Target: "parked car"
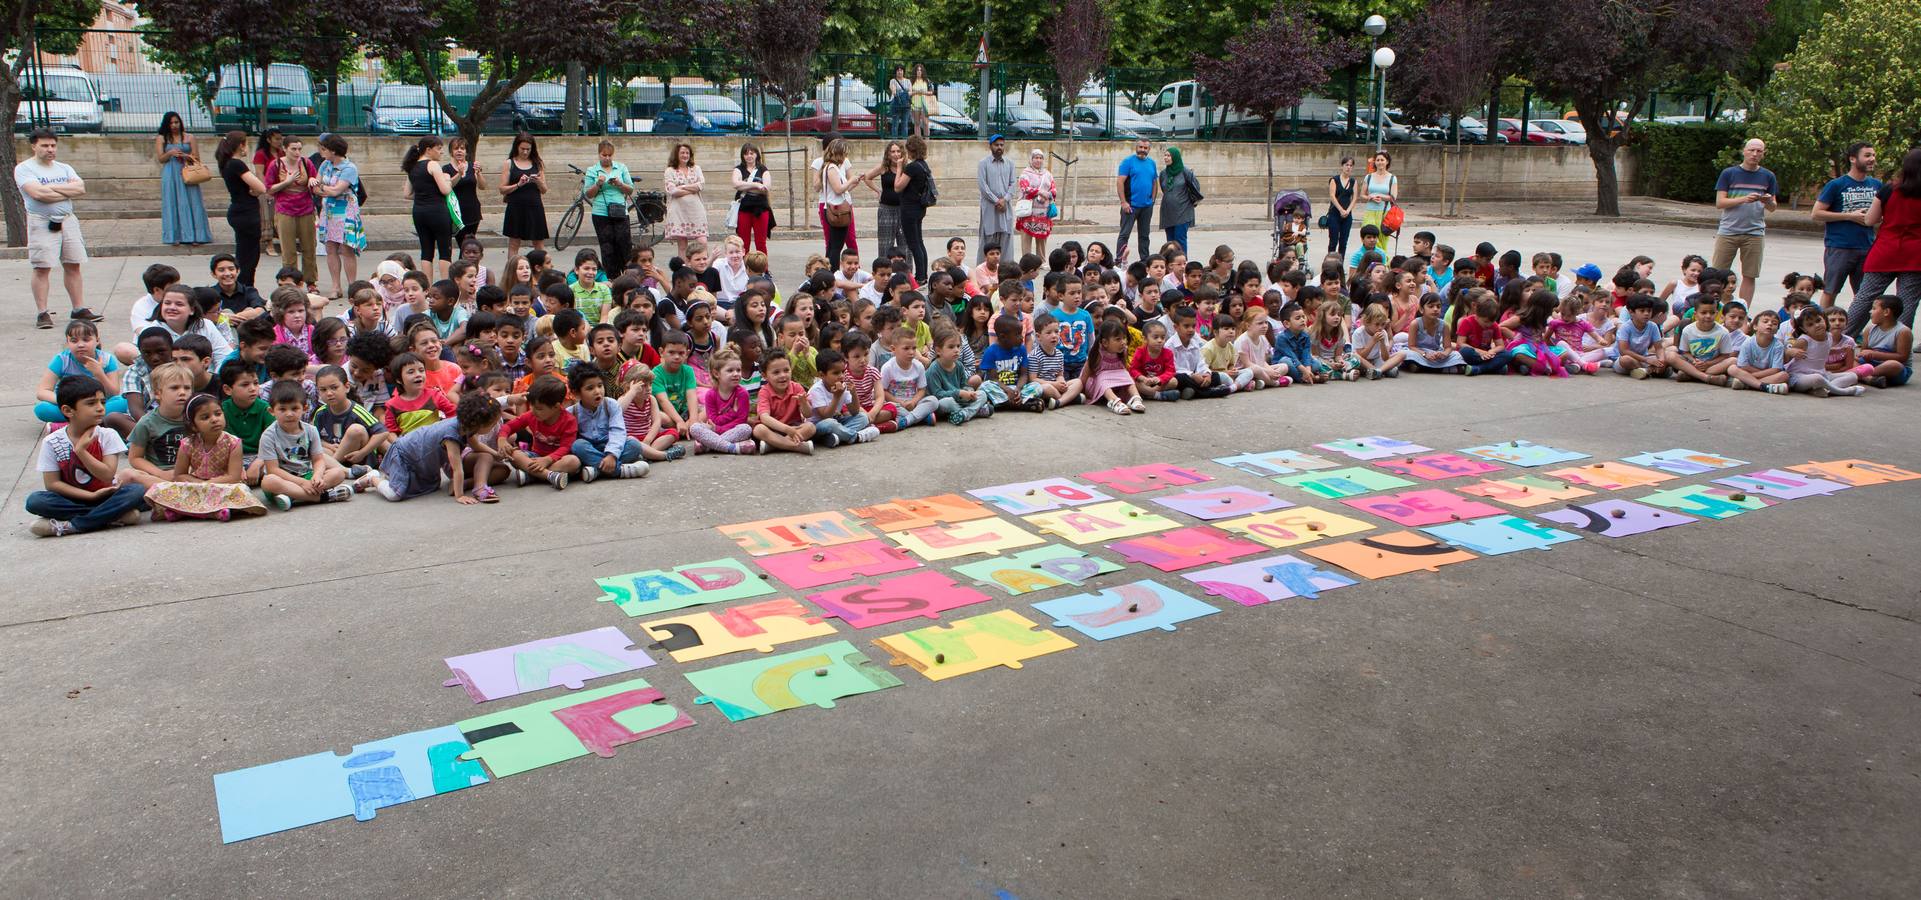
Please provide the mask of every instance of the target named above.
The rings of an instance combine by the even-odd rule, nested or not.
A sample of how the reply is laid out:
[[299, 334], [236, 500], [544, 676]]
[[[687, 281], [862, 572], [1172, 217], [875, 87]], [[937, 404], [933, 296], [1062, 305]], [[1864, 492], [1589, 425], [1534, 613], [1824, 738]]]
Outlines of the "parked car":
[[1063, 130], [1056, 131], [1052, 114], [1042, 108], [1011, 106], [1006, 108], [1004, 132], [1019, 137], [1039, 137], [1043, 138], [1066, 137], [1066, 128], [1073, 128], [1076, 138], [1084, 140], [1098, 139], [1102, 136], [1100, 127], [1093, 124], [1062, 122]]
[[[564, 84], [548, 82], [536, 82], [524, 85], [489, 114], [484, 127], [491, 131], [523, 131], [531, 133], [561, 134], [564, 118], [566, 91]], [[579, 115], [579, 130], [583, 133], [596, 133], [601, 130], [599, 121], [592, 108], [583, 102]]]
[[975, 120], [962, 114], [949, 104], [936, 100], [936, 111], [929, 116], [929, 136], [964, 137], [973, 137], [978, 135], [978, 127]]
[[880, 132], [878, 116], [856, 103], [845, 99], [839, 104], [838, 115], [830, 115], [831, 101], [808, 100], [797, 104], [789, 111], [787, 118], [766, 124], [762, 130], [768, 134], [784, 134], [790, 121], [793, 133], [820, 133], [839, 132], [846, 135], [874, 135]]
[[[1374, 141], [1374, 110], [1370, 108], [1355, 109], [1355, 127], [1353, 136], [1347, 133], [1347, 109], [1343, 106], [1336, 109], [1336, 117], [1324, 126], [1324, 130], [1328, 135], [1338, 139], [1369, 142]], [[1426, 140], [1406, 123], [1399, 111], [1390, 109], [1383, 113], [1381, 127], [1383, 143], [1419, 143]]]
[[1538, 129], [1557, 139], [1560, 143], [1578, 145], [1587, 144], [1588, 137], [1584, 127], [1580, 122], [1563, 119], [1537, 119], [1530, 122], [1531, 129]]
[[242, 65], [222, 65], [216, 75], [217, 87], [212, 105], [214, 130], [222, 132], [236, 129], [252, 131], [257, 127], [264, 98], [267, 125], [308, 132], [318, 129], [319, 119], [310, 75], [306, 67], [285, 63], [273, 63], [268, 67], [264, 92], [261, 85], [261, 71], [258, 67]]
[[1166, 135], [1165, 129], [1127, 106], [1115, 104], [1111, 131], [1107, 117], [1107, 110], [1104, 104], [1080, 104], [1073, 107], [1073, 118], [1076, 123], [1093, 124], [1102, 136], [1127, 139], [1144, 138], [1154, 141], [1163, 140]]
[[102, 110], [111, 104], [101, 99], [93, 79], [77, 67], [61, 66], [34, 67], [23, 74], [18, 84], [22, 93], [14, 131], [24, 133], [38, 127], [32, 119], [43, 116], [46, 127], [60, 133], [100, 132], [102, 125]]
[[[1463, 116], [1460, 121], [1460, 139], [1463, 144], [1489, 144], [1489, 134], [1486, 124], [1472, 116]], [[1438, 117], [1434, 125], [1418, 127], [1415, 132], [1425, 140], [1439, 142], [1451, 142], [1451, 117], [1444, 115]], [[1493, 144], [1507, 144], [1509, 139], [1498, 132], [1493, 135]]]
[[432, 94], [426, 87], [400, 84], [382, 84], [376, 91], [370, 103], [363, 107], [367, 114], [366, 127], [368, 132], [374, 134], [453, 134], [456, 130], [453, 121], [438, 109]]
[[706, 135], [729, 134], [752, 134], [757, 132], [742, 107], [729, 96], [714, 94], [683, 94], [670, 96], [663, 104], [653, 123], [652, 132], [658, 134], [683, 134]]
[[[1520, 119], [1508, 118], [1500, 118], [1499, 123], [1499, 133], [1508, 139], [1509, 143], [1523, 143]], [[1540, 130], [1530, 121], [1525, 139], [1526, 143], [1532, 145], [1547, 145], [1565, 143], [1557, 136], [1548, 134]]]

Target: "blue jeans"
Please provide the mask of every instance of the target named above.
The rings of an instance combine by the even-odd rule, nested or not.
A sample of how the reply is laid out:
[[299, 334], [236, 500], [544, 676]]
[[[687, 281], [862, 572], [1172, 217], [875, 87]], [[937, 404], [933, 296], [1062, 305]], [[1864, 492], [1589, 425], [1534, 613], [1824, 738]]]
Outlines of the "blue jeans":
[[51, 491], [35, 491], [26, 497], [26, 509], [30, 514], [54, 520], [67, 521], [79, 532], [93, 531], [111, 526], [129, 510], [143, 510], [147, 508], [144, 498], [147, 486], [137, 483], [129, 483], [120, 486], [105, 499], [91, 505]]
[[1337, 254], [1345, 261], [1348, 254], [1349, 238], [1352, 230], [1353, 216], [1337, 216], [1331, 212], [1327, 214], [1328, 222], [1328, 253]]
[[1512, 360], [1512, 353], [1506, 349], [1496, 353], [1485, 354], [1472, 347], [1463, 345], [1458, 349], [1475, 374], [1490, 374], [1505, 373]]
[[870, 423], [864, 414], [857, 413], [837, 418], [822, 418], [815, 422], [817, 435], [831, 435], [836, 439], [830, 446], [854, 442], [859, 431], [868, 427]]
[[[570, 449], [571, 453], [579, 458], [584, 468], [597, 467], [607, 455], [601, 443], [591, 442], [583, 438], [576, 440]], [[642, 451], [640, 441], [629, 437], [617, 457], [617, 463], [622, 464], [637, 462], [641, 457]]]
[[1188, 233], [1191, 225], [1168, 226], [1164, 230], [1168, 241], [1176, 243], [1181, 247], [1183, 255], [1188, 254]]

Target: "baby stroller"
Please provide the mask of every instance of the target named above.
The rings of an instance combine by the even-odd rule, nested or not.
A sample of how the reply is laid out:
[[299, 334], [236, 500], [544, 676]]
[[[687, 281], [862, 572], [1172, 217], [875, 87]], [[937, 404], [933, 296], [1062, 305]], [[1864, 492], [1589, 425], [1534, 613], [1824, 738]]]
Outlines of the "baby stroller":
[[[1273, 229], [1273, 248], [1270, 259], [1279, 259], [1284, 249], [1289, 245], [1288, 227], [1298, 211], [1311, 228], [1313, 221], [1311, 204], [1306, 193], [1300, 190], [1286, 190], [1275, 196], [1272, 207]], [[1302, 234], [1290, 244], [1296, 248], [1297, 256], [1305, 256], [1306, 234]]]

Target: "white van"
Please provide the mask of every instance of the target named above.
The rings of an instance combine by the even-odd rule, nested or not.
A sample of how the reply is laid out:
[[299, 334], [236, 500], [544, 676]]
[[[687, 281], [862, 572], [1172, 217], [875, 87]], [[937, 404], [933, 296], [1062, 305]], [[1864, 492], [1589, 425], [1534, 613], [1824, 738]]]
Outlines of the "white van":
[[96, 133], [102, 130], [103, 102], [91, 77], [77, 67], [67, 66], [48, 66], [29, 69], [22, 74], [19, 84], [22, 97], [15, 131], [25, 132], [37, 127], [33, 122], [43, 114], [48, 127], [59, 133]]
[[[1241, 139], [1259, 139], [1265, 134], [1265, 126], [1260, 118], [1240, 110], [1216, 104], [1210, 94], [1197, 81], [1189, 80], [1169, 84], [1163, 87], [1145, 111], [1146, 118], [1172, 136], [1191, 136], [1202, 130], [1213, 136]], [[1338, 107], [1334, 101], [1309, 96], [1292, 110], [1276, 118], [1276, 135], [1280, 136], [1294, 118], [1299, 117], [1305, 132], [1335, 119]]]

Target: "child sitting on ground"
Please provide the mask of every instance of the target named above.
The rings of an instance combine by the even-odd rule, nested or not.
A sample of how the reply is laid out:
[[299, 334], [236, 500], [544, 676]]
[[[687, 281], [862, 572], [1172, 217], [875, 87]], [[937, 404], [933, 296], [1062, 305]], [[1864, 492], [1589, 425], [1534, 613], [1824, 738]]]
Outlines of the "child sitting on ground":
[[1127, 326], [1118, 319], [1106, 319], [1101, 325], [1081, 379], [1088, 404], [1105, 401], [1108, 409], [1118, 415], [1146, 412], [1145, 405], [1135, 386], [1134, 378], [1124, 361], [1127, 350]]
[[[1655, 310], [1661, 305], [1653, 297], [1638, 293], [1627, 301], [1628, 320], [1618, 327], [1616, 371], [1637, 379], [1644, 379], [1650, 376], [1665, 377], [1668, 371], [1667, 363], [1661, 354], [1661, 330], [1652, 320]], [[1824, 343], [1821, 350], [1824, 356], [1827, 348]]]
[[1715, 320], [1715, 302], [1712, 297], [1697, 293], [1693, 298], [1694, 319], [1680, 331], [1675, 347], [1667, 351], [1667, 361], [1674, 370], [1676, 381], [1698, 381], [1716, 386], [1726, 386], [1730, 381], [1728, 371], [1735, 363], [1735, 357], [1728, 345], [1728, 330]]
[[1053, 313], [1039, 313], [1034, 318], [1034, 342], [1028, 353], [1028, 375], [1030, 383], [1038, 384], [1047, 409], [1053, 409], [1078, 400], [1081, 393], [1081, 383], [1078, 378], [1068, 379], [1066, 355], [1059, 342], [1064, 328]]
[[1788, 394], [1785, 342], [1776, 335], [1780, 325], [1779, 312], [1765, 308], [1754, 316], [1755, 333], [1742, 345], [1736, 356], [1736, 362], [1728, 369], [1730, 388], [1762, 390], [1775, 394]]
[[410, 352], [395, 357], [390, 364], [388, 376], [396, 386], [396, 393], [389, 398], [385, 406], [383, 424], [387, 430], [401, 437], [418, 428], [428, 425], [455, 414], [458, 406], [441, 391], [427, 384], [426, 367], [419, 357]]
[[868, 442], [876, 439], [881, 432], [870, 424], [854, 401], [853, 395], [846, 383], [847, 362], [837, 350], [823, 349], [816, 356], [819, 376], [807, 393], [807, 402], [812, 411], [811, 418], [818, 438], [829, 448], [846, 444]]
[[1389, 312], [1379, 304], [1370, 304], [1363, 314], [1362, 342], [1356, 353], [1359, 364], [1369, 380], [1377, 380], [1382, 377], [1397, 377], [1408, 354], [1405, 350], [1395, 350], [1388, 327], [1389, 321]]
[[1145, 343], [1133, 353], [1128, 366], [1138, 396], [1159, 401], [1176, 401], [1180, 398], [1173, 354], [1166, 346], [1167, 330], [1158, 317], [1147, 321], [1144, 327]]
[[640, 442], [642, 459], [649, 462], [669, 461], [682, 458], [686, 451], [678, 445], [680, 434], [674, 428], [666, 427], [653, 393], [653, 367], [638, 360], [630, 360], [623, 366], [622, 377], [623, 392], [619, 399], [627, 434]]
[[1005, 314], [996, 317], [993, 322], [994, 340], [982, 353], [979, 366], [983, 386], [999, 410], [1024, 409], [1038, 413], [1046, 408], [1037, 384], [1029, 391], [1028, 368], [1021, 321], [1014, 316]]
[[[493, 438], [502, 416], [500, 405], [478, 390], [462, 397], [456, 415], [419, 429], [397, 440], [384, 458], [372, 484], [386, 500], [400, 501], [437, 492], [443, 473], [450, 477], [450, 494], [462, 506], [488, 502], [477, 487], [474, 494], [467, 493], [464, 486], [469, 474], [489, 475], [501, 474]], [[492, 499], [490, 489], [484, 496]]]
[[[898, 328], [890, 337], [893, 354], [879, 369], [879, 379], [886, 405], [893, 413], [899, 429], [919, 424], [932, 424], [932, 418], [940, 402], [928, 392], [926, 364], [916, 354], [916, 340], [912, 332]], [[1030, 362], [1037, 357], [1030, 355]]]
[[699, 390], [690, 427], [697, 453], [708, 452], [743, 455], [763, 452], [753, 439], [753, 427], [749, 422], [752, 406], [747, 390], [739, 386], [740, 360], [733, 350], [717, 350], [709, 357], [708, 364], [713, 382], [711, 386]]
[[757, 397], [755, 413], [750, 419], [752, 437], [759, 441], [761, 451], [775, 449], [806, 454], [812, 454], [815, 426], [806, 417], [807, 392], [792, 379], [792, 364], [784, 354], [775, 353], [767, 358], [763, 365], [765, 376], [763, 385]]
[[349, 477], [358, 478], [368, 469], [377, 465], [381, 454], [397, 437], [371, 410], [354, 401], [345, 370], [335, 365], [321, 368], [315, 382], [322, 401], [310, 420], [320, 435], [323, 450], [349, 469]]
[[1862, 366], [1867, 369], [1865, 380], [1874, 387], [1883, 388], [1905, 385], [1913, 374], [1910, 360], [1913, 348], [1913, 332], [1898, 320], [1902, 302], [1897, 297], [1883, 295], [1874, 298], [1870, 312], [1870, 320], [1861, 342]]
[[153, 485], [148, 489], [146, 498], [155, 520], [172, 522], [187, 519], [211, 519], [228, 522], [234, 515], [265, 515], [266, 507], [244, 483], [240, 440], [224, 431], [225, 419], [219, 401], [211, 395], [197, 394], [189, 401], [186, 414], [193, 434], [180, 446], [170, 480]]
[[128, 449], [118, 432], [101, 427], [106, 416], [107, 388], [89, 375], [68, 375], [55, 384], [55, 404], [65, 426], [44, 436], [37, 455], [36, 468], [41, 474], [43, 489], [30, 493], [25, 501], [28, 513], [40, 517], [29, 528], [37, 536], [54, 537], [137, 523], [147, 486], [133, 479], [121, 484], [115, 477], [120, 455]]
[[1266, 308], [1262, 306], [1246, 308], [1234, 344], [1236, 351], [1236, 365], [1251, 376], [1247, 386], [1255, 390], [1292, 384], [1292, 380], [1281, 368], [1270, 363], [1273, 351], [1270, 339], [1271, 330]]
[[1411, 324], [1407, 332], [1407, 362], [1413, 366], [1412, 371], [1433, 371], [1453, 374], [1465, 371], [1465, 362], [1460, 353], [1453, 348], [1453, 343], [1441, 318], [1441, 299], [1438, 294], [1428, 293], [1421, 300], [1417, 319]]
[[74, 320], [66, 326], [66, 348], [53, 356], [43, 373], [36, 391], [35, 417], [46, 424], [66, 422], [61, 413], [56, 388], [64, 377], [84, 375], [92, 378], [101, 385], [106, 394], [105, 423], [122, 437], [131, 431], [134, 420], [128, 413], [128, 403], [121, 390], [121, 364], [112, 354], [102, 349], [97, 328], [91, 321]]
[[1785, 351], [1790, 390], [1825, 397], [1835, 394], [1846, 396], [1860, 396], [1866, 389], [1857, 383], [1858, 377], [1853, 371], [1834, 375], [1826, 371], [1826, 360], [1834, 338], [1829, 331], [1826, 317], [1819, 308], [1810, 306], [1802, 309], [1797, 325], [1798, 335], [1789, 341]]
[[[1309, 314], [1302, 304], [1285, 304], [1279, 312], [1282, 328], [1274, 340], [1270, 361], [1291, 379], [1291, 383], [1306, 385], [1325, 383], [1328, 379], [1328, 373], [1316, 360], [1314, 354], [1315, 340], [1309, 333]], [[1337, 296], [1321, 305], [1333, 308], [1336, 316], [1345, 303]], [[1252, 382], [1252, 372], [1246, 372], [1244, 378], [1237, 375], [1234, 386], [1239, 389]], [[1210, 363], [1218, 373], [1223, 370], [1210, 358]], [[1234, 320], [1228, 319], [1231, 331]], [[1217, 329], [1221, 326], [1217, 318], [1215, 325]]]
[[[579, 435], [577, 419], [565, 406], [569, 387], [558, 378], [550, 375], [541, 377], [530, 386], [527, 395], [528, 411], [504, 423], [499, 429], [499, 441], [506, 441], [506, 460], [516, 471], [516, 479], [523, 487], [530, 478], [544, 480], [557, 490], [564, 490], [569, 482], [569, 475], [581, 471], [581, 459], [572, 453], [572, 448]], [[516, 435], [525, 435], [526, 449], [515, 444]]]
[[269, 403], [274, 422], [261, 435], [258, 454], [262, 465], [259, 483], [269, 503], [281, 511], [289, 510], [293, 503], [336, 502], [350, 500], [355, 490], [371, 487], [376, 480], [370, 476], [364, 484], [348, 485], [346, 469], [324, 451], [317, 430], [305, 420], [307, 402], [297, 383], [283, 381], [273, 388]]
[[580, 474], [583, 482], [592, 482], [598, 477], [636, 478], [648, 474], [648, 464], [642, 460], [642, 444], [628, 435], [622, 411], [617, 403], [609, 398], [605, 375], [592, 362], [575, 365], [568, 375], [572, 393], [578, 400], [568, 411], [576, 420], [577, 436], [571, 446], [572, 454], [581, 460]]
[[936, 413], [947, 417], [950, 424], [961, 425], [972, 418], [992, 416], [993, 405], [985, 389], [976, 391], [972, 369], [960, 364], [964, 339], [960, 332], [950, 327], [943, 327], [935, 332], [936, 358], [927, 373], [929, 391], [937, 401]]

